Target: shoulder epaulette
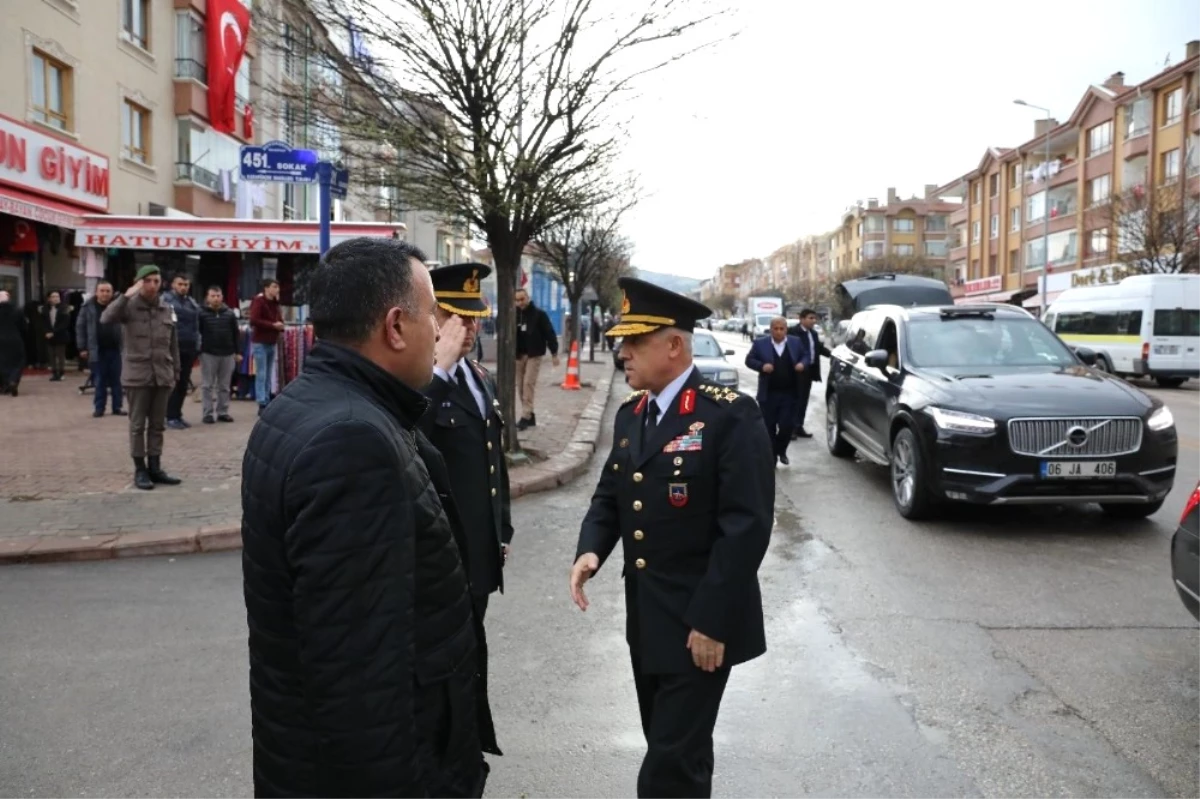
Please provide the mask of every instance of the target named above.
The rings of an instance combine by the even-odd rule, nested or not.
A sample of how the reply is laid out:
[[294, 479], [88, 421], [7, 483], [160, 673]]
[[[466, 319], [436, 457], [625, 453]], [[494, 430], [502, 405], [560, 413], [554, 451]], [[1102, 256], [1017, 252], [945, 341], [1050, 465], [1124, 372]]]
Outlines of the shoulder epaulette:
[[741, 394], [735, 390], [720, 385], [702, 382], [698, 387], [698, 392], [702, 395], [719, 404], [731, 404], [739, 398]]
[[472, 365], [477, 371], [479, 373], [485, 376], [490, 376], [490, 374], [486, 368], [482, 366], [482, 365], [478, 360], [470, 359], [469, 361]]
[[639, 390], [633, 392], [624, 399], [621, 404], [622, 407], [631, 403], [634, 401], [639, 399], [647, 393], [646, 390]]

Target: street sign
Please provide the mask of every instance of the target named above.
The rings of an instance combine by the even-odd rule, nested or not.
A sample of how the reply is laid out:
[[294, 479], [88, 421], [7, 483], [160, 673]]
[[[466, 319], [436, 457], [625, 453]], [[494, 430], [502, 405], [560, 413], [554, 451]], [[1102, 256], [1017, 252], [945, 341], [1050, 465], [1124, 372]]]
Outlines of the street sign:
[[254, 181], [279, 182], [312, 182], [316, 180], [318, 159], [316, 152], [312, 150], [293, 149], [283, 141], [272, 141], [260, 146], [245, 145], [240, 148], [240, 173], [242, 178]]
[[349, 169], [341, 168], [343, 169], [334, 169], [330, 186], [332, 197], [343, 200], [347, 197], [349, 180]]

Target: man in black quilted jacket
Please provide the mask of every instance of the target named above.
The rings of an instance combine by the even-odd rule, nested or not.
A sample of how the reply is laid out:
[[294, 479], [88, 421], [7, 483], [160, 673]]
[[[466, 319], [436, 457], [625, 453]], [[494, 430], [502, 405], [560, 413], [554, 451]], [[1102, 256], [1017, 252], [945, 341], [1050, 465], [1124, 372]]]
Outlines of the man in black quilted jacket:
[[467, 553], [444, 462], [416, 425], [429, 403], [418, 390], [431, 381], [436, 330], [432, 284], [421, 252], [403, 241], [359, 238], [334, 246], [315, 270], [307, 291], [317, 342], [301, 373], [263, 412], [251, 435], [243, 461], [243, 574], [248, 615], [255, 793], [259, 796], [481, 796], [486, 778], [483, 750], [497, 753], [486, 696], [478, 689], [480, 623], [473, 612], [462, 553]]

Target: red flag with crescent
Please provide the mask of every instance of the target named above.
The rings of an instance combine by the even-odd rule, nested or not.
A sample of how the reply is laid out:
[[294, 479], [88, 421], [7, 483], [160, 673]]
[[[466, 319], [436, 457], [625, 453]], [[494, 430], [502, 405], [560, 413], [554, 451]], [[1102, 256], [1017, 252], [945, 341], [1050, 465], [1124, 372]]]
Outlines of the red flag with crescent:
[[250, 25], [250, 14], [240, 0], [207, 0], [207, 65], [208, 107], [210, 122], [213, 129], [232, 135], [236, 129], [236, 76], [245, 52]]

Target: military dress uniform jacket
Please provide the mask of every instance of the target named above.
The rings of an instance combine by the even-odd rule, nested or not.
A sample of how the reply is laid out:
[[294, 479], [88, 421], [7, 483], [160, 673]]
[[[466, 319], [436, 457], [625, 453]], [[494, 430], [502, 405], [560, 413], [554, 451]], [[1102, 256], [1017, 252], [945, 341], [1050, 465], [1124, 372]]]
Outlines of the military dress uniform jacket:
[[695, 370], [643, 441], [643, 420], [649, 394], [636, 391], [619, 408], [614, 425], [614, 442], [581, 529], [577, 556], [593, 551], [603, 563], [620, 540], [624, 548], [628, 643], [644, 673], [682, 673], [696, 668], [685, 642], [692, 628], [725, 644], [725, 663], [732, 666], [763, 654], [766, 648], [761, 596], [757, 572], [768, 546], [774, 513], [774, 475], [772, 450], [757, 402], [745, 395], [705, 382]]
[[501, 438], [503, 426], [494, 378], [476, 363], [469, 360], [473, 373], [472, 377], [482, 389], [487, 410], [486, 418], [481, 416], [474, 396], [452, 379], [449, 383], [436, 375], [423, 393], [431, 400], [431, 406], [420, 422], [422, 430], [441, 453], [448, 467], [452, 489], [466, 532], [470, 556], [469, 577], [472, 593], [481, 597], [503, 588], [503, 562], [500, 545], [510, 543], [513, 536], [511, 518], [508, 474]]

